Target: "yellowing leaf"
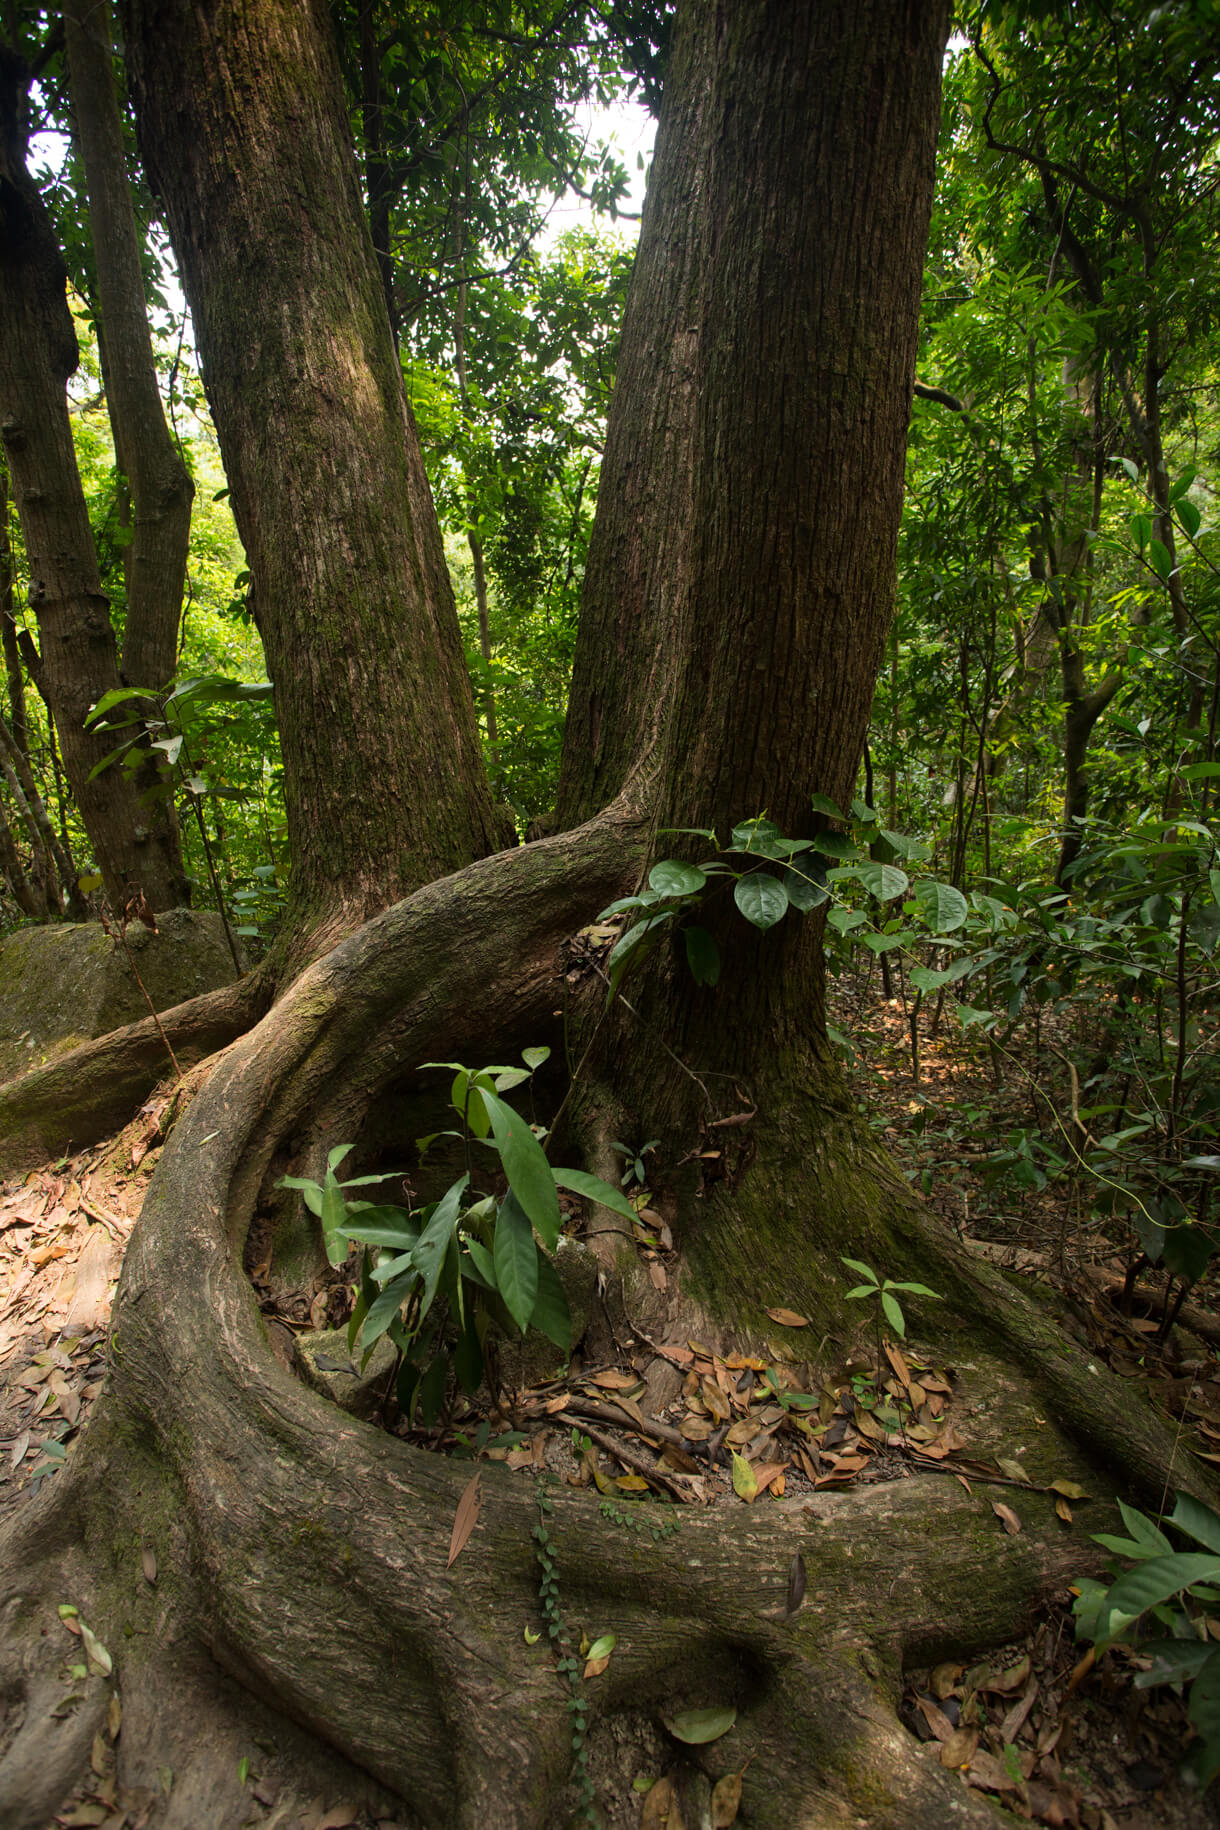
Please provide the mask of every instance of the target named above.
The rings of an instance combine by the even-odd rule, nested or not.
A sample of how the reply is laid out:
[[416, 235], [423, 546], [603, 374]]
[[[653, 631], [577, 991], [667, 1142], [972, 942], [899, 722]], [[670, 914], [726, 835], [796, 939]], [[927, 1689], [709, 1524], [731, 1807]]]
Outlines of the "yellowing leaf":
[[1029, 1476], [1021, 1463], [1014, 1459], [1006, 1457], [997, 1457], [997, 1465], [1002, 1473], [1009, 1479], [1029, 1485]]
[[1069, 1524], [1073, 1523], [1073, 1513], [1066, 1499], [1057, 1495], [1054, 1502], [1054, 1508], [1057, 1515], [1064, 1523]]
[[713, 1830], [726, 1830], [735, 1822], [740, 1805], [742, 1788], [742, 1775], [738, 1772], [723, 1775], [713, 1787], [711, 1801]]
[[666, 1776], [659, 1779], [652, 1785], [643, 1802], [640, 1820], [640, 1830], [670, 1830], [673, 1814], [677, 1807], [672, 1781]]
[[585, 1664], [583, 1674], [585, 1680], [601, 1675], [607, 1668], [610, 1661], [609, 1656], [605, 1655], [597, 1658], [590, 1657]]
[[532, 1646], [538, 1643], [541, 1636], [541, 1630], [531, 1630], [527, 1625], [523, 1630], [523, 1636], [526, 1644]]
[[106, 1677], [111, 1673], [113, 1666], [111, 1655], [82, 1619], [80, 1623], [80, 1633], [90, 1671]]
[[772, 1320], [785, 1327], [797, 1328], [810, 1326], [808, 1319], [787, 1308], [781, 1307], [769, 1307], [764, 1311]]
[[1064, 1479], [1056, 1479], [1050, 1483], [1051, 1491], [1062, 1496], [1066, 1499], [1083, 1500], [1088, 1498], [1087, 1493], [1078, 1483]]
[[732, 1458], [732, 1484], [735, 1492], [747, 1503], [752, 1503], [757, 1496], [759, 1490], [758, 1481], [749, 1462], [734, 1450], [731, 1454]]

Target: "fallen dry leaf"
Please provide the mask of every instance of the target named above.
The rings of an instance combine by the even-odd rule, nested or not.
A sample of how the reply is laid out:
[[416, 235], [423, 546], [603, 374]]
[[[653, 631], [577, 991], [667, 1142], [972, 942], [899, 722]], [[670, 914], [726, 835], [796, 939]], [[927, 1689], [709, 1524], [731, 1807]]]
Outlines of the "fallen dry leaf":
[[959, 1770], [968, 1767], [978, 1748], [979, 1732], [976, 1728], [959, 1727], [954, 1729], [949, 1739], [941, 1744], [939, 1756], [940, 1764], [946, 1768]]
[[1021, 1521], [1012, 1509], [1001, 1502], [992, 1501], [992, 1510], [1000, 1521], [1006, 1533], [1010, 1535], [1017, 1535], [1022, 1531]]
[[764, 1311], [772, 1320], [785, 1327], [798, 1328], [809, 1326], [808, 1319], [787, 1308], [779, 1307], [769, 1307]]
[[640, 1830], [674, 1830], [674, 1814], [676, 1807], [673, 1783], [666, 1775], [656, 1781], [644, 1798], [640, 1818]]
[[157, 1561], [154, 1551], [149, 1547], [144, 1547], [141, 1556], [141, 1561], [143, 1573], [146, 1580], [150, 1585], [155, 1585], [157, 1578]]
[[478, 1472], [467, 1484], [459, 1500], [455, 1514], [446, 1566], [448, 1569], [460, 1554], [477, 1522], [481, 1506], [481, 1498]]
[[735, 1772], [721, 1776], [712, 1789], [711, 1804], [713, 1830], [729, 1830], [736, 1820], [740, 1806], [742, 1787], [742, 1772]]

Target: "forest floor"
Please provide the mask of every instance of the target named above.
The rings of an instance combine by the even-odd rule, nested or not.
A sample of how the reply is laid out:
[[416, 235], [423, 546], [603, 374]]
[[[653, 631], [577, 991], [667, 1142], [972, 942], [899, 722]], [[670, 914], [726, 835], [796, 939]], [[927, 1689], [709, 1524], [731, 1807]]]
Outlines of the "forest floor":
[[[599, 1490], [611, 1513], [652, 1492], [675, 1504], [790, 1504], [821, 1488], [900, 1478], [934, 1465], [990, 1499], [1002, 1529], [1020, 1528], [1004, 1494], [1029, 1485], [1018, 1459], [981, 1462], [970, 1455], [969, 1417], [954, 1413], [954, 1368], [928, 1364], [895, 1339], [828, 1375], [800, 1362], [716, 1356], [697, 1341], [659, 1346], [636, 1339], [613, 1363], [582, 1365], [491, 1407], [451, 1411], [433, 1446]], [[1124, 1317], [1110, 1298], [1126, 1267], [1113, 1239], [1078, 1216], [1080, 1190], [1012, 1180], [1013, 1138], [1047, 1120], [1052, 1104], [1033, 1039], [1003, 1057], [950, 1023], [921, 1036], [916, 1078], [904, 1008], [847, 979], [832, 989], [833, 1019], [855, 1048], [850, 1072], [871, 1124], [942, 1218], [974, 1251], [1053, 1288], [1067, 1327], [1117, 1372], [1152, 1387], [1171, 1416], [1186, 1418], [1220, 1463], [1220, 1307], [1206, 1278], [1163, 1343], [1154, 1299]], [[951, 1663], [911, 1677], [903, 1718], [922, 1742], [940, 1742], [940, 1758], [1021, 1820], [1095, 1830], [1189, 1830], [1220, 1823], [1220, 1807], [1180, 1784], [1175, 1764], [1189, 1733], [1178, 1697], [1130, 1687], [1138, 1655], [1118, 1649], [1084, 1671], [1066, 1594], [1026, 1637], [969, 1668]], [[55, 1474], [86, 1421], [105, 1374], [110, 1306], [125, 1246], [158, 1155], [165, 1099], [154, 1099], [117, 1138], [0, 1187], [0, 1520]], [[321, 1796], [303, 1810], [260, 1790], [253, 1779], [249, 1822], [293, 1830], [393, 1823]], [[100, 1747], [91, 1780], [56, 1823], [140, 1830], [117, 1790], [112, 1748]], [[350, 1298], [345, 1286], [328, 1283], [265, 1307], [281, 1352], [296, 1331], [343, 1323]], [[645, 1769], [608, 1801], [607, 1830], [665, 1821], [647, 1787], [665, 1776]], [[665, 1231], [642, 1223], [639, 1244], [655, 1284], [668, 1277]], [[1086, 1498], [1074, 1489], [1052, 1495], [1065, 1530], [1089, 1531]], [[796, 1339], [802, 1318], [777, 1308], [772, 1317]], [[382, 1420], [405, 1433], [388, 1404]]]

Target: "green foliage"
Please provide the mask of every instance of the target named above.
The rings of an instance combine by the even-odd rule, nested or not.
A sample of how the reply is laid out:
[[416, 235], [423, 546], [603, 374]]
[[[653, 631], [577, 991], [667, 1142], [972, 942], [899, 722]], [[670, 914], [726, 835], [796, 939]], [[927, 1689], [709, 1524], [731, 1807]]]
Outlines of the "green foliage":
[[1093, 1540], [1134, 1566], [1120, 1575], [1112, 1564], [1113, 1581], [1107, 1585], [1087, 1578], [1076, 1585], [1075, 1611], [1077, 1638], [1092, 1642], [1101, 1653], [1117, 1643], [1137, 1646], [1142, 1659], [1152, 1661], [1133, 1676], [1136, 1689], [1169, 1684], [1189, 1688], [1187, 1715], [1198, 1736], [1186, 1750], [1181, 1769], [1188, 1782], [1204, 1789], [1220, 1771], [1220, 1649], [1208, 1628], [1220, 1626], [1212, 1611], [1220, 1601], [1220, 1514], [1182, 1492], [1165, 1524], [1203, 1550], [1181, 1552], [1153, 1519], [1120, 1501], [1119, 1509], [1129, 1537], [1095, 1533]]
[[906, 1332], [905, 1315], [895, 1293], [920, 1296], [933, 1300], [942, 1300], [938, 1294], [922, 1283], [907, 1281], [880, 1280], [869, 1266], [852, 1258], [842, 1257], [842, 1262], [866, 1280], [846, 1292], [846, 1300], [871, 1300], [877, 1305], [876, 1312], [879, 1331], [882, 1314], [898, 1336], [904, 1339]]
[[[277, 1186], [298, 1189], [320, 1223], [331, 1264], [345, 1263], [351, 1243], [363, 1246], [358, 1292], [349, 1327], [349, 1344], [362, 1344], [365, 1363], [377, 1341], [387, 1334], [400, 1355], [396, 1390], [402, 1412], [431, 1428], [442, 1413], [451, 1368], [463, 1390], [473, 1394], [484, 1379], [486, 1337], [493, 1326], [510, 1335], [537, 1328], [566, 1356], [571, 1347], [571, 1321], [566, 1295], [552, 1261], [561, 1228], [558, 1188], [566, 1187], [634, 1221], [634, 1212], [619, 1191], [581, 1171], [550, 1167], [535, 1128], [499, 1096], [527, 1082], [550, 1055], [544, 1047], [523, 1052], [524, 1065], [469, 1068], [457, 1062], [423, 1064], [451, 1073], [450, 1102], [461, 1128], [418, 1140], [423, 1151], [440, 1135], [461, 1138], [468, 1168], [437, 1201], [415, 1209], [348, 1199], [348, 1191], [391, 1178], [374, 1174], [339, 1183], [335, 1172], [353, 1146], [340, 1146], [330, 1152], [324, 1181], [285, 1176]], [[500, 1197], [475, 1188], [479, 1148], [490, 1152], [508, 1186]]]

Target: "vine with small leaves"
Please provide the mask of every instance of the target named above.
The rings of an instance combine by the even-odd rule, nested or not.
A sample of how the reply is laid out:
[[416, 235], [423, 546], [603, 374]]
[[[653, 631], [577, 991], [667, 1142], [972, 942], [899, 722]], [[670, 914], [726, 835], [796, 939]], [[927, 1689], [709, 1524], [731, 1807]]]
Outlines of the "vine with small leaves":
[[546, 1521], [555, 1513], [544, 1480], [538, 1479], [535, 1491], [539, 1518], [532, 1531], [536, 1558], [540, 1571], [539, 1597], [547, 1634], [556, 1657], [557, 1668], [569, 1692], [566, 1706], [571, 1722], [572, 1781], [578, 1793], [579, 1802], [574, 1823], [590, 1830], [598, 1830], [593, 1783], [588, 1766], [587, 1746], [588, 1704], [581, 1686], [581, 1664], [573, 1649], [562, 1610], [556, 1555]]

